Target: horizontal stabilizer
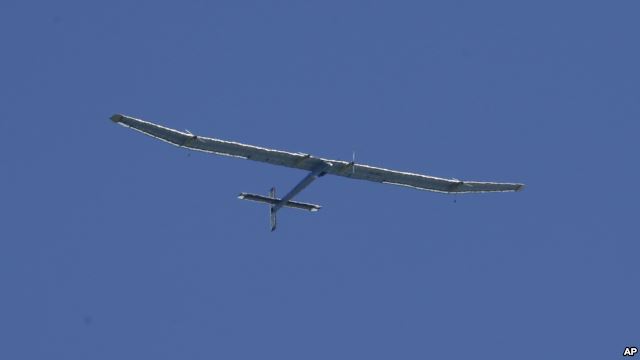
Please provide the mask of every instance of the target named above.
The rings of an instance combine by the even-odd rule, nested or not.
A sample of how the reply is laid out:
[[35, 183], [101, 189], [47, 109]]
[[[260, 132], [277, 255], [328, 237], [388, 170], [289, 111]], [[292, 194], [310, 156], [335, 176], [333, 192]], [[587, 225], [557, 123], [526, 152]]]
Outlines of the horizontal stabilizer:
[[[271, 198], [266, 196], [254, 194], [246, 193], [240, 193], [238, 197], [240, 199], [248, 200], [258, 202], [274, 205], [278, 204], [281, 199], [277, 198]], [[318, 211], [322, 206], [314, 204], [292, 201], [288, 201], [282, 206], [286, 207], [295, 208], [309, 211], [314, 212]]]

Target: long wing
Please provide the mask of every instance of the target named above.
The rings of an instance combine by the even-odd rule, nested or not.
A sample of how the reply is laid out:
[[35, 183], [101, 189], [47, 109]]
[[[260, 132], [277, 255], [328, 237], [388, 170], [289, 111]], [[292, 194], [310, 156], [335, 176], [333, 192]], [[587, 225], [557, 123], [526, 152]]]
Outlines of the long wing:
[[308, 154], [288, 152], [193, 135], [188, 132], [183, 132], [124, 115], [118, 114], [112, 116], [111, 120], [124, 126], [132, 128], [145, 134], [178, 146], [200, 151], [241, 158], [310, 171], [323, 163], [329, 163], [333, 165], [327, 170], [327, 174], [377, 182], [405, 186], [425, 190], [448, 193], [489, 192], [519, 191], [523, 188], [524, 184], [464, 181], [453, 179], [447, 179], [412, 173], [392, 170], [338, 160], [332, 160], [315, 157]]

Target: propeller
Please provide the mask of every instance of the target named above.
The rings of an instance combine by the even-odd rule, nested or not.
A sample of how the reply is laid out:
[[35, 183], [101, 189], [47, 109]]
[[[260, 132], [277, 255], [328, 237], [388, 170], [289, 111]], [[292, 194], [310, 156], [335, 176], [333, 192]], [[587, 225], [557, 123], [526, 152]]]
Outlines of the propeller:
[[356, 152], [354, 149], [352, 152], [352, 160], [350, 164], [352, 171], [352, 175], [355, 174], [355, 164]]
[[192, 139], [197, 141], [199, 142], [203, 142], [203, 140], [198, 136], [194, 134], [187, 129], [185, 129], [185, 132], [189, 135], [190, 135]]
[[[185, 131], [189, 136], [190, 134], [191, 138], [190, 140], [186, 140], [184, 145], [186, 145], [189, 141], [193, 141], [194, 140], [200, 142], [204, 142], [199, 137], [191, 132], [187, 129], [185, 129]], [[187, 156], [190, 157], [191, 155], [191, 148], [187, 146], [188, 151]]]

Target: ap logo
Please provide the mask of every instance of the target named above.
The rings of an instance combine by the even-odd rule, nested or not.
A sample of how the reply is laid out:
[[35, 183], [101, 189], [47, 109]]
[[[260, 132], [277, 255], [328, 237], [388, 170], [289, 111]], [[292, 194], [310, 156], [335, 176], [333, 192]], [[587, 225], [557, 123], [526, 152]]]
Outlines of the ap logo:
[[623, 353], [623, 356], [633, 356], [638, 352], [638, 348], [636, 347], [625, 347], [625, 349]]

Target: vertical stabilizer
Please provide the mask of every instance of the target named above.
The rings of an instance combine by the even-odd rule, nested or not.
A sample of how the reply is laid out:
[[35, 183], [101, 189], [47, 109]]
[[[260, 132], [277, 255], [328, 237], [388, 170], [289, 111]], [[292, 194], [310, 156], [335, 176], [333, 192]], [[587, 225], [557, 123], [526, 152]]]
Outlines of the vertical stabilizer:
[[[277, 210], [274, 209], [274, 205], [270, 205], [270, 215], [271, 231], [275, 231], [277, 223], [276, 220], [276, 216]], [[270, 196], [272, 199], [276, 199], [276, 191], [275, 187], [272, 187], [270, 191]]]

